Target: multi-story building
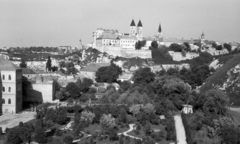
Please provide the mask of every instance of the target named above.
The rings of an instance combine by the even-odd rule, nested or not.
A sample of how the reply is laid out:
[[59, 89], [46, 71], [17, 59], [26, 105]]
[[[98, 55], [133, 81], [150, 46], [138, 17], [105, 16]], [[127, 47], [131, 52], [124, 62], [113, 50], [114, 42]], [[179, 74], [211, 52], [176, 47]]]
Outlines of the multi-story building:
[[21, 111], [22, 109], [22, 71], [20, 68], [9, 61], [0, 57], [0, 66], [1, 82], [2, 96], [1, 100], [2, 108], [2, 113], [16, 113]]
[[135, 45], [138, 40], [136, 36], [130, 35], [132, 36], [126, 36], [124, 35], [120, 37], [120, 45], [122, 48], [135, 49]]

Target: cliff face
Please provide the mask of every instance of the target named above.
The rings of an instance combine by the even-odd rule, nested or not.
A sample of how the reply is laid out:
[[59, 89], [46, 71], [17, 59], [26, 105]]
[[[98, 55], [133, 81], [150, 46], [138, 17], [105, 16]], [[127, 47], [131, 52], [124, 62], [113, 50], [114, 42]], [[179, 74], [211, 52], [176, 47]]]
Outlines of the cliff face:
[[230, 103], [235, 106], [240, 105], [240, 54], [238, 54], [224, 64], [222, 67], [218, 68], [216, 72], [206, 80], [205, 84], [199, 89], [203, 92], [213, 88], [218, 88], [224, 91], [228, 95], [230, 99]]

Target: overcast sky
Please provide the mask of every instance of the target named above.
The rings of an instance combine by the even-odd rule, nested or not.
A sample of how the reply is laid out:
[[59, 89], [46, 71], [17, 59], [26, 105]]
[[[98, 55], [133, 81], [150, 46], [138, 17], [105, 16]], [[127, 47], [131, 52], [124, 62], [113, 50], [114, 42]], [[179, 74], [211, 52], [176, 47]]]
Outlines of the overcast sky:
[[79, 38], [85, 44], [92, 42], [92, 32], [98, 28], [116, 29], [120, 32], [129, 32], [129, 24], [133, 18], [136, 24], [140, 18], [143, 25], [143, 36], [150, 36], [156, 34], [159, 23], [161, 23], [164, 36], [189, 39], [194, 38], [199, 38], [200, 34], [204, 31], [206, 39], [215, 40], [226, 42], [235, 41], [240, 42], [240, 0], [0, 0], [0, 47], [7, 46], [17, 46], [21, 47], [26, 46], [58, 46], [63, 45], [78, 46]]

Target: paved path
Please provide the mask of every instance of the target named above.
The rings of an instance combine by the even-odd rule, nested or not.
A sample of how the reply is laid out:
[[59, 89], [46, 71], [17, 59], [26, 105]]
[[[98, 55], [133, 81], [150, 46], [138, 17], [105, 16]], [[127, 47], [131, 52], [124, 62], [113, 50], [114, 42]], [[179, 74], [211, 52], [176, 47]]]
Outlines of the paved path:
[[21, 112], [23, 113], [11, 114], [4, 114], [0, 116], [0, 127], [2, 127], [2, 132], [5, 132], [6, 127], [7, 128], [11, 128], [15, 127], [19, 125], [19, 122], [21, 122], [25, 123], [33, 119], [35, 119], [36, 112]]
[[143, 140], [141, 138], [133, 136], [128, 134], [128, 132], [130, 132], [134, 129], [134, 125], [136, 124], [129, 124], [129, 128], [130, 126], [129, 130], [126, 131], [121, 133], [118, 133], [118, 135], [122, 135], [122, 133], [125, 137], [126, 136], [130, 137], [134, 139], [138, 139]]
[[182, 119], [180, 113], [179, 115], [175, 115], [174, 117], [175, 123], [176, 132], [177, 138], [178, 143], [176, 144], [187, 144], [186, 140], [185, 129], [183, 125]]

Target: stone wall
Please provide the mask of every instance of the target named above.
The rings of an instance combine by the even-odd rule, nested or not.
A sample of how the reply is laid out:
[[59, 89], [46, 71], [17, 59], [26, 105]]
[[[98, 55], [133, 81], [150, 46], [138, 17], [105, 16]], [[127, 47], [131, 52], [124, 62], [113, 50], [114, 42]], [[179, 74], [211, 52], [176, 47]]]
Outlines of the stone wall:
[[96, 47], [96, 49], [102, 52], [105, 52], [109, 54], [110, 55], [123, 57], [128, 58], [136, 57], [145, 58], [145, 59], [148, 58], [152, 58], [151, 50], [145, 49], [147, 50], [137, 50], [130, 48], [114, 47], [108, 47], [104, 46], [106, 47]]

